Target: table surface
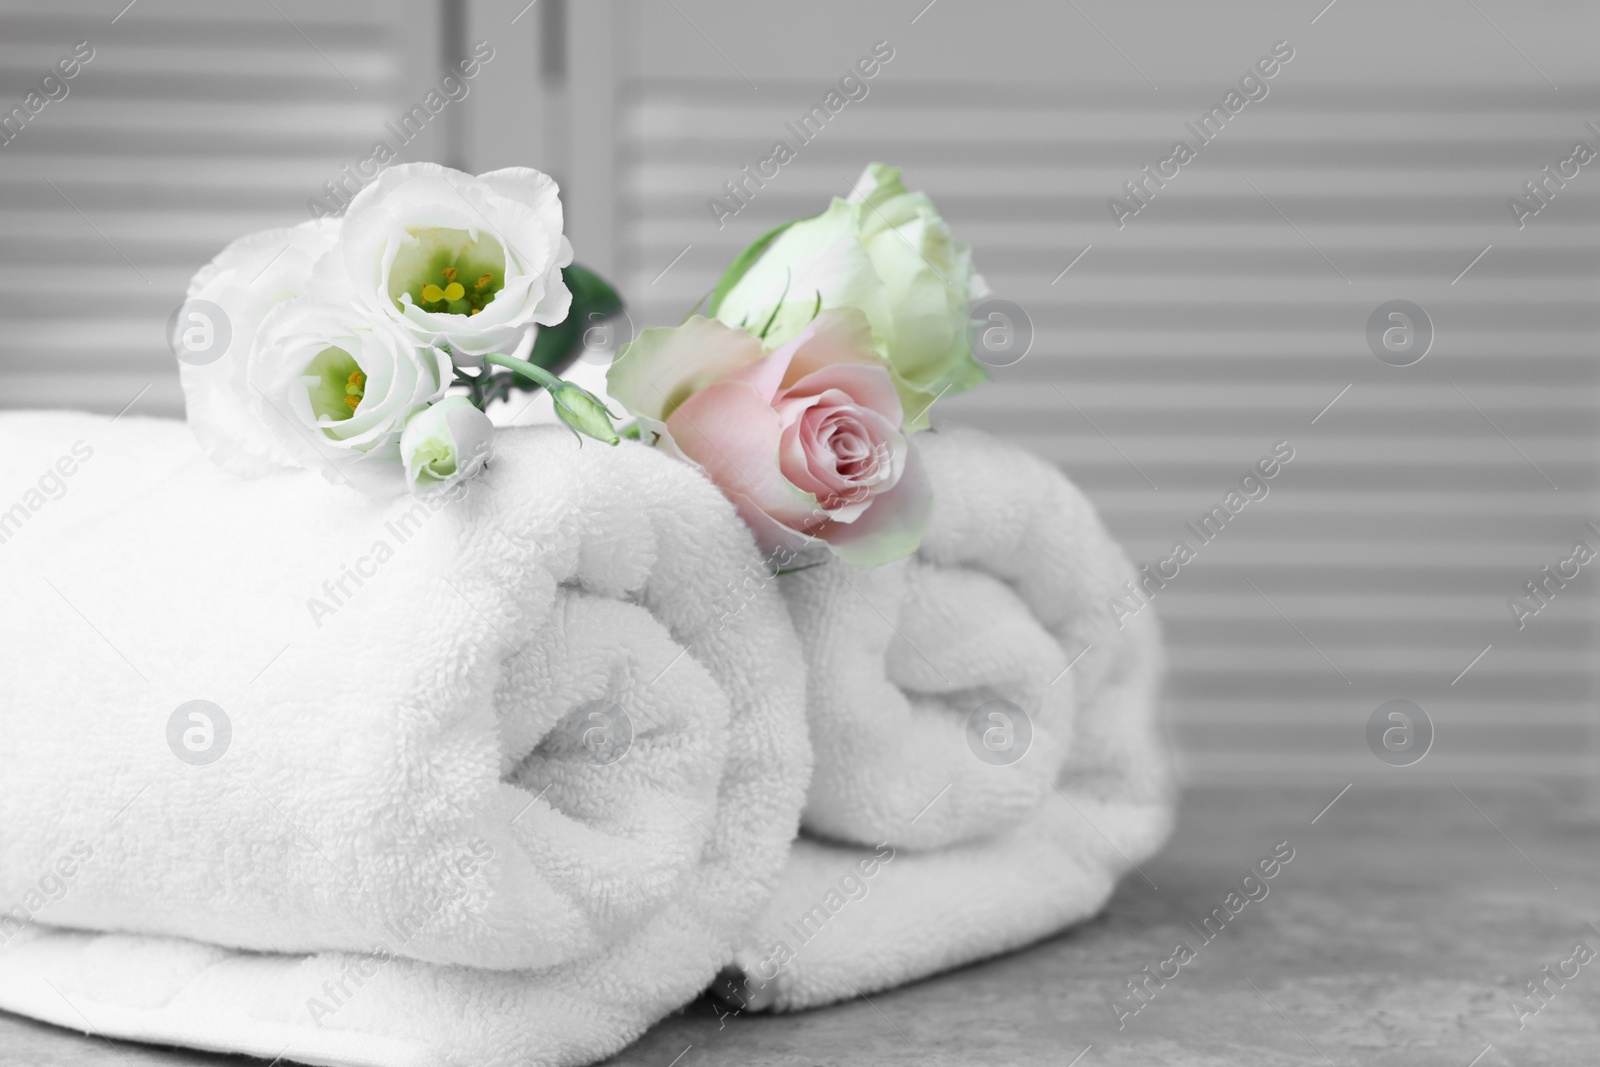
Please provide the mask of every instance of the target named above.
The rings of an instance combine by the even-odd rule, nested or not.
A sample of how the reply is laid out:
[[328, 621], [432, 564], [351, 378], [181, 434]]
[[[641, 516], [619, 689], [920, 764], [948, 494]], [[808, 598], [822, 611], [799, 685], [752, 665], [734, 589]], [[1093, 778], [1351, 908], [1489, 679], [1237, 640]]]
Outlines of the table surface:
[[[1175, 840], [1164, 853], [1128, 877], [1101, 918], [1030, 949], [893, 991], [821, 1010], [784, 1016], [720, 1016], [708, 999], [659, 1025], [611, 1063], [621, 1067], [868, 1064], [1233, 1067], [1314, 1064], [1426, 1067], [1533, 1067], [1600, 1064], [1600, 960], [1584, 968], [1519, 1027], [1509, 1003], [1536, 971], [1570, 957], [1578, 940], [1600, 952], [1600, 818], [1557, 796], [1484, 787], [1401, 789], [1361, 780], [1324, 811], [1344, 782], [1302, 788], [1204, 789], [1186, 795]], [[108, 1042], [0, 1013], [0, 1064], [130, 1066], [251, 1064], [259, 1061]], [[1204, 944], [1193, 929], [1282, 840], [1294, 847], [1294, 858], [1215, 940]], [[1169, 957], [1181, 939], [1196, 956], [1119, 1027], [1109, 1002], [1127, 979]]]

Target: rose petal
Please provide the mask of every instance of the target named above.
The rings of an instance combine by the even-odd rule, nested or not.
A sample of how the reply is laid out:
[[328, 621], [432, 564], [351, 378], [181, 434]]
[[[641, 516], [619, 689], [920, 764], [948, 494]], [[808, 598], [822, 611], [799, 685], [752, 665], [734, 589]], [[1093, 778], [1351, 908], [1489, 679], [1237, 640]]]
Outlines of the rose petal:
[[815, 532], [841, 560], [859, 566], [875, 566], [908, 556], [916, 551], [926, 531], [932, 509], [932, 490], [914, 445], [908, 442], [902, 475], [895, 487], [872, 498], [871, 505], [852, 524], [831, 523]]
[[875, 411], [898, 427], [902, 421], [903, 409], [890, 372], [885, 365], [876, 362], [871, 365], [856, 365], [844, 364], [822, 367], [806, 375], [784, 391], [784, 397], [800, 397], [819, 394], [825, 391], [836, 391], [847, 395], [855, 405]]
[[846, 363], [868, 365], [885, 365], [875, 349], [870, 322], [861, 311], [852, 306], [821, 311], [793, 341], [794, 352], [783, 387], [790, 388], [795, 382], [820, 369]]
[[757, 507], [786, 525], [801, 527], [813, 520], [819, 505], [815, 497], [792, 484], [778, 468], [778, 453], [781, 431], [776, 413], [750, 385], [738, 382], [718, 382], [689, 397], [667, 420], [667, 429], [677, 450], [697, 465], [725, 492], [743, 494]]
[[[780, 450], [780, 470], [797, 486], [815, 495], [825, 508], [836, 512], [851, 503], [862, 503], [884, 483], [892, 484], [900, 473], [893, 459], [880, 475], [875, 472], [865, 478], [851, 478], [838, 473], [833, 454], [820, 446], [814, 434], [820, 421], [845, 418], [872, 450], [887, 449], [893, 455], [904, 454], [904, 439], [894, 425], [875, 412], [854, 406], [818, 406], [808, 410], [802, 419], [784, 429]], [[851, 521], [836, 514], [838, 521]]]
[[776, 347], [799, 335], [810, 321], [820, 292], [823, 308], [861, 308], [875, 327], [892, 330], [892, 314], [889, 298], [858, 235], [860, 206], [835, 198], [823, 214], [796, 223], [783, 232], [721, 302], [717, 314], [722, 321], [754, 331], [763, 329], [781, 297], [783, 302], [763, 342]]
[[763, 351], [757, 338], [745, 332], [696, 315], [678, 327], [647, 329], [626, 346], [607, 372], [607, 393], [638, 417], [664, 423], [688, 397], [739, 369], [763, 359]]
[[770, 402], [776, 396], [787, 373], [798, 344], [799, 339], [781, 346], [761, 359], [739, 369], [727, 376], [729, 380], [740, 381], [752, 387], [766, 400]]

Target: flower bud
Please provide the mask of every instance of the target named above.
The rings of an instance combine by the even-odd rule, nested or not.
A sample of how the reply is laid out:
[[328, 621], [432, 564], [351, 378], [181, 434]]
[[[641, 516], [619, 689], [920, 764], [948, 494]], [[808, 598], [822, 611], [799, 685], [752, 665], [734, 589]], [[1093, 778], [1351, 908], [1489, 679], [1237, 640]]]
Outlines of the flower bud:
[[464, 396], [452, 394], [411, 416], [401, 434], [400, 449], [408, 483], [414, 492], [428, 492], [444, 489], [475, 476], [483, 467], [490, 454], [494, 429], [490, 419]]
[[602, 401], [585, 389], [566, 381], [560, 381], [551, 389], [554, 411], [558, 418], [576, 433], [590, 437], [610, 445], [619, 444], [619, 437], [611, 422], [612, 417]]

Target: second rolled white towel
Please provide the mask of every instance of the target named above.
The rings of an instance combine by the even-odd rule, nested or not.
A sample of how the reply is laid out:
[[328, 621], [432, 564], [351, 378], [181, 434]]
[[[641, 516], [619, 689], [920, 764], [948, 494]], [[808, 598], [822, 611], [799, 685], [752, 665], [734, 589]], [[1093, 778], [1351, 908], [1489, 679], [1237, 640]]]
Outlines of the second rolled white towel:
[[776, 897], [740, 952], [732, 997], [757, 1006], [806, 1007], [899, 984], [1028, 943], [1095, 913], [1123, 874], [1157, 850], [1171, 826], [1170, 765], [1155, 719], [1162, 669], [1159, 628], [1150, 610], [1120, 619], [1107, 605], [1136, 574], [1086, 498], [1060, 471], [1027, 451], [975, 431], [955, 428], [917, 438], [934, 488], [934, 510], [927, 536], [915, 557], [864, 570], [833, 562], [779, 577], [807, 660], [808, 714], [816, 758], [803, 827]]

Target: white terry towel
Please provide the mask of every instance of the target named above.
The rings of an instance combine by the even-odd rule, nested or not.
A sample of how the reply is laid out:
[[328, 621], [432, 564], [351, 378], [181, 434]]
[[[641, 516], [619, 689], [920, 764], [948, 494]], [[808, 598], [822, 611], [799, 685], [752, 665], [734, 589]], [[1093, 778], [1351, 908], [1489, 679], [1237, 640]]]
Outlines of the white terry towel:
[[409, 497], [376, 502], [304, 470], [244, 482], [211, 467], [181, 422], [47, 413], [0, 415], [0, 768], [0, 1007], [84, 1031], [321, 1064], [580, 1064], [611, 1054], [706, 986], [769, 894], [795, 831], [810, 763], [794, 634], [777, 593], [753, 598], [734, 627], [720, 623], [717, 592], [758, 560], [754, 543], [720, 493], [690, 468], [642, 446], [580, 446], [564, 428], [501, 430], [489, 471], [436, 510]]
[[1155, 719], [1161, 671], [1160, 633], [1149, 606], [1130, 617], [1107, 606], [1137, 576], [1087, 500], [1058, 470], [1025, 450], [968, 429], [950, 428], [916, 438], [935, 490], [930, 530], [915, 557], [873, 569], [834, 562], [779, 577], [808, 662], [807, 702], [816, 764], [802, 823], [809, 836], [797, 842], [775, 899], [742, 948], [723, 989], [736, 1003], [797, 1009], [882, 989], [1029, 943], [1095, 913], [1120, 876], [1159, 848], [1170, 827], [1170, 768]]

